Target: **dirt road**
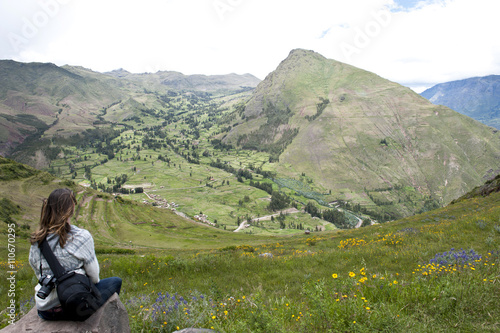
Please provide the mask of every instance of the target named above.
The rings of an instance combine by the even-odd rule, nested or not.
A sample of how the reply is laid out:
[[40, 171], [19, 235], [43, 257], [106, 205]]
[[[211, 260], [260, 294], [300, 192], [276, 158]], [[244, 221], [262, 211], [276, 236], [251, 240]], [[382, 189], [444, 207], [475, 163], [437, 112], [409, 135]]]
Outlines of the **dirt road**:
[[[287, 214], [293, 214], [301, 212], [295, 208], [288, 208], [290, 209], [283, 210], [277, 213], [260, 217], [251, 219], [253, 220], [250, 221], [253, 222], [267, 220], [271, 220], [271, 217], [275, 217], [280, 215], [280, 213]], [[249, 225], [247, 221], [243, 221], [234, 232], [238, 232], [243, 229], [247, 227]]]

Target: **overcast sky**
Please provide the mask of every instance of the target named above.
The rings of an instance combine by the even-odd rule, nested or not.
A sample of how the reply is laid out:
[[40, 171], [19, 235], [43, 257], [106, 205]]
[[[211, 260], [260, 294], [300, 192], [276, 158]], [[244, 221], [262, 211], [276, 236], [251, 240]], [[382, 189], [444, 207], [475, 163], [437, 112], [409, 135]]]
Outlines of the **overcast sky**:
[[348, 63], [419, 91], [438, 83], [489, 74], [500, 74], [500, 18], [500, 0], [306, 0], [135, 0], [0, 0], [0, 59], [11, 59], [24, 62], [50, 62], [60, 65], [77, 65], [101, 72], [122, 68], [132, 72], [155, 72], [159, 70], [173, 70], [188, 74], [205, 74], [250, 73], [261, 79], [276, 68], [293, 48], [311, 49], [329, 58]]

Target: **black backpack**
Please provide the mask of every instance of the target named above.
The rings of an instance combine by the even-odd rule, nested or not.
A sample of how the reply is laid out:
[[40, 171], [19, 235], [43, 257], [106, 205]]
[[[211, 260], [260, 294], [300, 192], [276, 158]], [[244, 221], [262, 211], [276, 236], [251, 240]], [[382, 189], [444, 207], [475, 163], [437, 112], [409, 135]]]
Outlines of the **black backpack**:
[[59, 262], [50, 248], [45, 238], [39, 246], [50, 267], [53, 272], [56, 279], [55, 283], [58, 296], [60, 302], [65, 316], [68, 320], [79, 321], [84, 321], [97, 311], [101, 297], [100, 293], [87, 275], [79, 274], [73, 271], [69, 272], [64, 269]]

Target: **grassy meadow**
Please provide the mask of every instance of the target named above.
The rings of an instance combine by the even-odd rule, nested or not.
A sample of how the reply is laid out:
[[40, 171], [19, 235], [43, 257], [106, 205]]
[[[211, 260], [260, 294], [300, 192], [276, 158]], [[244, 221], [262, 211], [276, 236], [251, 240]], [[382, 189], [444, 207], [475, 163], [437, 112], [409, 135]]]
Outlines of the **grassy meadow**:
[[[198, 227], [192, 237], [197, 239], [186, 248], [183, 240], [175, 241], [171, 234], [161, 246], [152, 242], [147, 246], [126, 246], [108, 241], [102, 230], [119, 233], [127, 231], [123, 225], [102, 227], [92, 230], [92, 225], [81, 223], [94, 233], [102, 277], [119, 276], [124, 280], [121, 298], [128, 311], [132, 332], [169, 332], [188, 327], [210, 328], [221, 332], [498, 332], [500, 328], [500, 220], [500, 192], [484, 198], [473, 198], [419, 215], [400, 220], [353, 230], [345, 230], [277, 237], [237, 234], [203, 226]], [[27, 261], [27, 240], [19, 237], [16, 241], [17, 276], [17, 300], [21, 316], [33, 305], [32, 294], [36, 281]], [[96, 202], [95, 213], [108, 208], [108, 218], [114, 209], [104, 207], [107, 200]], [[174, 214], [163, 223], [178, 224]], [[185, 238], [190, 229], [178, 230], [180, 238]], [[2, 279], [0, 286], [2, 293], [7, 289], [6, 279]], [[150, 207], [148, 213], [154, 220], [157, 209]], [[7, 259], [7, 250], [2, 246], [1, 255]], [[2, 261], [2, 270], [7, 271], [6, 262]], [[6, 307], [6, 299], [2, 299], [2, 308]], [[151, 226], [131, 224], [138, 228]]]

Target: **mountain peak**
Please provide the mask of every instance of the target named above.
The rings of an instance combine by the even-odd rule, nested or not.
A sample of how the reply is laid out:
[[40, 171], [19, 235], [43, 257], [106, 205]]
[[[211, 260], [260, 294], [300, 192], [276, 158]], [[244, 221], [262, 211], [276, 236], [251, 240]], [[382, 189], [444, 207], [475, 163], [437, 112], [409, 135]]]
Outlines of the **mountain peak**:
[[284, 63], [292, 61], [298, 61], [306, 59], [317, 59], [315, 60], [322, 61], [327, 60], [325, 57], [315, 51], [303, 49], [292, 49], [286, 59], [285, 59], [281, 62]]
[[[280, 164], [276, 171], [291, 178], [301, 173], [308, 174], [324, 187], [341, 196], [349, 188], [348, 200], [374, 203], [383, 200], [393, 203], [393, 216], [403, 216], [423, 208], [414, 209], [401, 204], [408, 197], [405, 188], [413, 188], [419, 199], [410, 199], [422, 202], [426, 198], [437, 198], [443, 204], [469, 189], [468, 184], [481, 182], [484, 174], [493, 165], [500, 151], [498, 137], [488, 128], [443, 106], [436, 106], [409, 89], [372, 73], [347, 64], [326, 58], [315, 52], [296, 48], [259, 84], [246, 104], [244, 111], [244, 120], [227, 135], [225, 140], [245, 148], [269, 151]], [[489, 152], [487, 157], [474, 146], [475, 142], [484, 142]], [[382, 196], [374, 199], [367, 198], [367, 192]], [[378, 189], [388, 189], [385, 194], [379, 194]], [[460, 165], [460, 172], [456, 172], [456, 165]]]
[[105, 74], [113, 76], [118, 78], [120, 77], [124, 77], [132, 73], [122, 68], [118, 68], [120, 69], [116, 69], [109, 72], [103, 73]]
[[312, 56], [310, 55], [320, 56], [321, 58], [325, 58], [325, 57], [318, 53], [312, 50], [298, 48], [296, 49], [292, 49], [289, 54], [289, 58], [291, 56]]

